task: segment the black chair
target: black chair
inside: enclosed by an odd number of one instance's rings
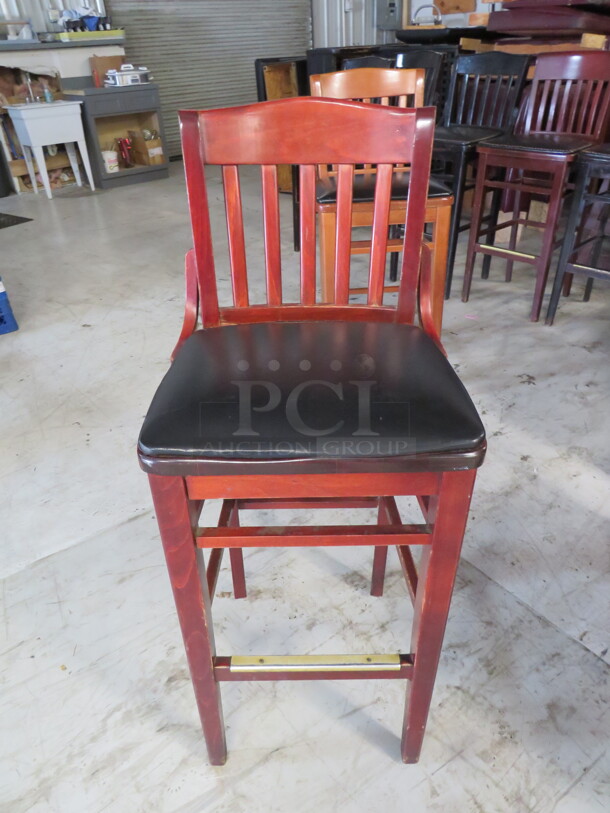
[[[584,300],[589,300],[594,278],[610,280],[610,264],[604,269],[600,267],[600,257],[604,242],[610,238],[605,232],[610,210],[610,144],[606,143],[593,147],[580,153],[577,159],[575,186],[571,207],[546,318],[546,325],[552,325],[558,307],[561,291],[565,282],[570,280],[573,274],[579,274],[587,277]]]
[[[433,157],[434,161],[433,169],[435,177],[443,178],[451,184],[454,200],[450,236],[446,284],[446,299],[450,294],[453,270],[459,232],[469,228],[469,224],[461,226],[461,217],[464,192],[475,185],[467,182],[467,170],[476,160],[476,145],[513,129],[516,118],[519,102],[526,78],[531,57],[493,52],[487,54],[466,55],[458,57],[453,68],[443,116],[443,126],[436,128]],[[437,163],[443,166],[440,172]]]
[[[268,66],[280,63],[286,63],[294,65],[297,87],[299,96],[309,96],[309,83],[306,56],[286,57],[258,58],[254,60],[257,91],[257,98],[260,103],[268,100],[267,89],[265,79],[265,70]],[[300,251],[298,173],[296,167],[292,167],[292,207],[294,251]]]
[[[444,62],[444,54],[435,51],[423,49],[413,49],[408,51],[400,51],[391,56],[381,56],[377,54],[348,58],[342,61],[341,70],[347,70],[366,67],[412,69],[420,68],[426,71],[424,98],[424,106],[437,106],[438,89]]]
[[[348,58],[342,61],[340,70],[348,70],[366,67],[371,67],[392,68],[397,67],[393,59],[372,54],[368,55]]]
[[[459,55],[459,44],[415,44],[395,46],[383,46],[379,48],[378,53],[381,57],[392,58],[398,63],[399,55],[404,53],[431,52],[440,54],[443,60],[436,90],[435,104],[437,108],[437,124],[441,124],[450,84],[453,67]],[[396,64],[396,67],[415,67],[412,65]]]

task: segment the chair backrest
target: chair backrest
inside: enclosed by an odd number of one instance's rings
[[[203,327],[242,322],[334,319],[413,322],[415,312],[434,125],[434,110],[426,107],[415,110],[326,99],[296,98],[209,111],[180,111],[182,143]],[[349,305],[352,192],[355,165],[374,162],[377,166],[367,305]],[[335,279],[335,304],[316,305],[316,167],[324,162],[338,165]],[[277,164],[298,165],[300,180],[300,293],[298,303],[286,303],[282,288],[280,222],[277,176]],[[266,302],[254,306],[248,281],[239,169],[243,165],[261,165]],[[406,210],[402,273],[396,308],[382,305],[392,176],[394,164],[410,164],[411,175]],[[221,166],[228,240],[233,307],[221,307],[219,302],[205,172],[206,165]]]
[[[444,125],[466,125],[495,127],[501,129],[509,129],[514,123],[530,60],[529,56],[492,52],[481,54],[459,56],[453,66],[445,107]]]
[[[433,50],[419,49],[411,49],[413,50],[397,52],[395,67],[402,69],[419,69],[423,68],[426,72],[425,79],[425,84],[424,103],[426,106],[437,105],[437,100],[440,80],[445,62],[445,54]]]
[[[403,70],[383,68],[358,68],[347,71],[340,71],[310,76],[310,89],[312,97],[321,97],[359,101],[369,103],[373,102],[385,105],[394,104],[399,107],[419,107],[423,106],[425,74],[424,69],[412,70]],[[326,178],[336,174],[336,168],[322,165],[318,169],[320,178]],[[357,170],[358,174],[375,172],[375,168],[367,164]]]
[[[310,77],[311,96],[369,102],[373,99],[379,99],[382,105],[388,105],[391,99],[395,99],[395,104],[400,107],[421,107],[424,102],[425,71],[421,69],[415,70],[405,70],[386,68],[358,68],[350,70],[314,75]]]
[[[524,133],[544,132],[561,133],[590,136],[597,141],[603,140],[606,134],[610,107],[610,52],[602,51],[552,53],[540,55],[537,60],[525,116]]]
[[[371,55],[349,58],[342,61],[341,68],[343,70],[351,70],[357,68],[371,67],[384,68],[391,68],[395,67],[395,63],[393,59],[371,54]]]

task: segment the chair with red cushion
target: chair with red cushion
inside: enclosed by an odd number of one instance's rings
[[[403,109],[324,99],[297,98],[230,109],[181,112],[182,139],[194,248],[187,256],[187,307],[183,331],[171,366],[154,396],[139,437],[139,461],[149,480],[210,761],[219,766],[227,757],[219,687],[222,681],[349,679],[406,679],[411,687],[404,716],[402,758],[415,763],[420,753],[475,476],[485,454],[485,434],[475,407],[445,356],[431,316],[429,251],[422,243],[434,124],[433,108]],[[395,546],[415,608],[411,645],[408,652],[291,656],[263,653],[255,657],[215,652],[211,607],[223,551],[267,546],[374,546],[373,594],[381,595],[387,546]],[[366,304],[349,305],[351,204],[355,166],[377,164],[374,220]],[[316,289],[316,168],[323,163],[338,165],[334,303],[320,305]],[[301,214],[300,294],[291,302],[282,273],[277,164],[299,165],[302,197]],[[377,525],[240,526],[239,515],[244,508],[312,509],[375,507]],[[399,163],[410,167],[400,291],[395,305],[384,304],[384,273],[393,169]],[[252,252],[247,256],[239,168],[260,166],[263,260],[256,268],[264,272],[264,292],[257,298],[252,283]],[[219,193],[208,196],[205,176],[209,167],[222,169],[232,302],[221,301],[213,244],[209,204]],[[423,517],[416,523],[403,520],[395,502],[398,495],[416,495]],[[204,500],[223,500],[217,527],[200,527],[200,515]],[[423,551],[416,569],[410,546]],[[422,313],[422,328],[413,325],[416,310]]]

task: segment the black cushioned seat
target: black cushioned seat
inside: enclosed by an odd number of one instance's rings
[[[459,125],[452,125],[448,127],[437,127],[435,130],[434,143],[435,147],[440,148],[446,143],[450,146],[469,146],[474,145],[482,141],[488,140],[502,134],[503,130],[499,129],[481,126]]]
[[[547,133],[532,133],[530,134],[504,134],[490,141],[483,143],[483,147],[540,152],[551,152],[565,154],[572,154],[592,145],[592,141],[584,136]]]
[[[374,202],[375,178],[377,177],[373,174],[354,175],[353,192],[353,202]],[[332,176],[328,178],[319,179],[316,185],[316,196],[318,203],[323,204],[335,203],[337,186],[336,177]],[[398,199],[406,199],[408,192],[409,177],[411,173],[406,172],[394,172],[392,182],[392,197]],[[453,191],[443,183],[431,177],[429,184],[428,198],[451,196]]]
[[[419,329],[410,325],[350,322],[299,322],[226,326],[197,331],[184,343],[155,395],[141,431],[138,447],[144,455],[187,458],[240,458],[247,459],[373,457],[476,450],[484,441],[484,430],[474,406],[449,362],[430,338]]]

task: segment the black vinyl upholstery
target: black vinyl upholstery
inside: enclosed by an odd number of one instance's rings
[[[442,148],[443,144],[447,144],[451,146],[470,146],[502,134],[502,130],[490,127],[463,125],[452,125],[448,127],[437,127],[435,131],[434,144],[435,148]]]
[[[434,342],[418,328],[401,323],[323,322],[290,322],[224,326],[197,331],[184,343],[158,389],[145,420],[139,440],[140,453],[150,456],[189,458],[236,458],[247,459],[373,457],[476,450],[483,444],[484,430],[475,408],[459,378]]]
[[[591,139],[584,136],[549,133],[531,133],[529,134],[504,134],[490,141],[485,142],[482,146],[486,148],[539,152],[549,152],[566,154],[572,154],[578,152],[592,144]]]
[[[354,175],[353,192],[353,202],[373,202],[374,198],[376,178],[375,174]],[[316,196],[318,203],[323,204],[336,203],[337,186],[336,177],[331,177],[319,179],[316,184]],[[392,198],[406,200],[408,192],[409,178],[409,171],[395,172],[392,179]],[[451,196],[452,192],[450,188],[440,181],[431,176],[428,192],[428,198]]]

